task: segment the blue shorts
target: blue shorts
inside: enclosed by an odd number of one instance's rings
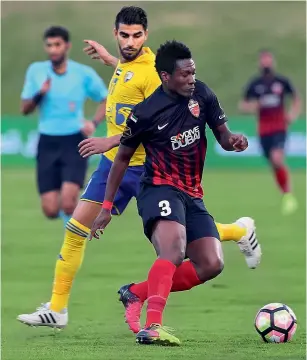
[[[132,198],[137,196],[139,192],[140,188],[140,179],[142,174],[144,170],[144,165],[140,166],[129,166],[127,170],[121,183],[115,198],[113,207],[112,212],[113,215],[120,215],[125,209]],[[103,202],[105,194],[107,179],[113,162],[108,159],[102,155],[100,162],[97,168],[92,175],[82,195],[80,200],[93,202],[101,204]]]

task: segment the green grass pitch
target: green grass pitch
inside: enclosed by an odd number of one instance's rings
[[[293,182],[300,201],[300,210],[293,217],[283,218],[280,214],[280,197],[274,186],[270,172],[217,171],[209,170],[205,173],[205,202],[218,222],[230,222],[240,216],[249,215],[256,219],[258,233],[263,249],[263,262],[257,270],[249,270],[235,244],[227,243],[223,246],[225,254],[225,269],[221,276],[213,281],[185,293],[171,294],[165,314],[165,324],[175,328],[182,343],[180,349],[136,346],[133,334],[128,331],[123,319],[123,310],[115,292],[123,284],[144,279],[154,258],[153,249],[142,233],[141,222],[133,202],[122,217],[114,220],[101,240],[89,243],[84,263],[73,288],[70,305],[70,323],[66,330],[59,332],[42,328],[29,328],[17,322],[16,317],[19,313],[33,311],[40,302],[48,301],[51,288],[55,261],[62,242],[63,230],[61,221],[47,221],[41,214],[34,179],[34,171],[30,169],[3,169],[2,178],[2,358],[6,360],[43,360],[146,359],[182,359],[187,358],[195,360],[251,360],[255,359],[280,360],[305,360],[305,175],[300,172],[293,173]],[[294,310],[298,318],[298,329],[293,342],[286,344],[264,344],[253,327],[254,316],[259,308],[268,302],[284,302]]]

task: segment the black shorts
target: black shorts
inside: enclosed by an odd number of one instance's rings
[[[83,187],[87,168],[87,160],[81,157],[78,151],[78,143],[86,138],[81,132],[73,135],[61,136],[40,135],[37,152],[37,184],[40,195],[50,191],[59,190],[64,182],[71,182]]]
[[[202,199],[197,198],[193,198],[173,186],[163,185],[154,186],[152,185],[142,184],[140,192],[137,198],[138,211],[143,221],[144,233],[150,241],[154,225],[159,220],[164,219],[178,222],[186,227],[187,243],[205,237],[213,237],[219,239],[219,234],[213,218],[206,209]]]
[[[260,143],[264,154],[266,158],[270,158],[270,154],[273,149],[284,149],[286,141],[286,132],[284,131],[280,131],[273,134],[268,135],[260,136]]]

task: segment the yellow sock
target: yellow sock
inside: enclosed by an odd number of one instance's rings
[[[86,245],[86,239],[90,231],[90,229],[84,226],[74,219],[72,217],[66,225],[64,242],[58,259],[56,265],[55,272],[50,309],[54,311],[58,312],[67,307],[70,292],[74,278],[83,261],[84,253]]]
[[[239,241],[242,237],[246,235],[246,228],[240,226],[236,224],[224,224],[216,223],[217,228],[220,236],[220,240],[223,241]]]

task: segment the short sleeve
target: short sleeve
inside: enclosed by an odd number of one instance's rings
[[[154,70],[153,69],[144,80],[142,83],[142,90],[145,99],[151,95],[161,84],[161,81],[159,77],[157,72]]]
[[[22,92],[21,95],[21,99],[24,100],[28,100],[34,97],[35,94],[40,90],[37,85],[35,81],[35,68],[34,64],[31,64],[28,68],[26,72],[25,79]]]
[[[286,94],[294,96],[296,93],[296,91],[294,87],[289,79],[285,78],[283,81],[284,89]]]
[[[120,141],[122,145],[136,149],[141,144],[145,137],[145,128],[144,124],[145,120],[144,118],[142,119],[138,110],[136,106],[130,113],[129,117],[127,119],[126,126]]]
[[[211,91],[207,104],[207,117],[206,121],[210,128],[214,129],[228,121],[227,120],[227,118],[218,100],[216,95]]]
[[[100,102],[106,99],[108,92],[108,91],[104,82],[101,78],[97,73],[96,71],[91,68],[87,68],[86,89],[86,93],[88,97],[92,100],[96,102]]]
[[[255,82],[253,81],[249,83],[248,83],[245,88],[244,91],[243,96],[245,100],[248,100],[257,99],[258,96],[255,90]]]

